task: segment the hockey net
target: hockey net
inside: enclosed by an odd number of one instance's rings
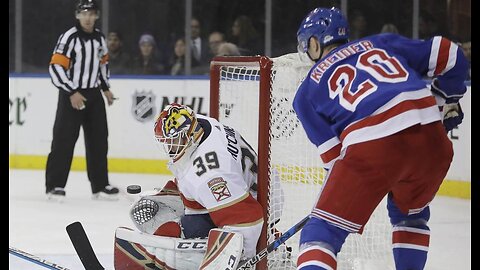
[[[278,237],[278,232],[286,231],[294,224],[310,213],[322,186],[325,173],[316,148],[308,139],[292,107],[292,101],[298,86],[307,74],[312,65],[311,60],[303,59],[297,52],[276,58],[269,58],[264,56],[248,57],[215,57],[211,63],[210,82],[210,115],[218,119],[223,123],[240,131],[242,135],[258,152],[258,200],[262,204],[266,219],[272,226],[265,224],[257,249],[261,250]],[[375,211],[366,226],[362,235],[350,234],[337,258],[339,269],[380,269],[384,270],[393,269],[391,250],[391,232],[384,200]],[[295,269],[296,258],[300,233],[297,233],[283,245],[258,264],[256,269]],[[278,199],[279,195],[283,200],[283,206]]]

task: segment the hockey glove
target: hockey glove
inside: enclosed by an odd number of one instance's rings
[[[448,132],[462,123],[464,116],[464,114],[461,108],[460,103],[452,103],[450,104],[445,104],[443,107],[443,123],[447,132]]]
[[[463,122],[464,114],[461,108],[459,101],[460,97],[447,97],[445,93],[439,88],[437,79],[434,79],[431,84],[431,91],[436,100],[442,114],[442,121],[444,125],[446,131],[448,132]]]
[[[141,231],[146,233],[165,236],[178,237],[181,232],[178,223],[184,214],[184,206],[179,193],[173,181],[169,181],[161,191],[157,190],[143,193],[133,205],[130,210],[130,217],[137,228]]]

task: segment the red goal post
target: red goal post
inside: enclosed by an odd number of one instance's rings
[[[292,101],[298,86],[305,77],[313,64],[308,58],[304,58],[296,52],[275,58],[260,56],[216,57],[211,61],[210,72],[210,115],[225,124],[237,129],[258,153],[258,183],[257,198],[264,210],[265,223],[257,248],[258,252],[278,237],[278,232],[284,231],[310,213],[321,187],[325,175],[317,149],[308,139],[292,107]],[[338,257],[339,269],[355,269],[354,266],[364,260],[381,260],[379,269],[389,269],[385,260],[391,261],[390,234],[388,219],[383,203],[376,211],[367,225],[362,236],[358,235],[350,235]],[[267,259],[258,264],[256,269],[295,269],[296,255],[298,251],[299,232],[281,248],[269,255]],[[377,269],[370,264],[362,263],[370,268],[363,269]]]
[[[232,66],[250,66],[254,67],[258,66],[259,70],[259,94],[260,104],[266,104],[259,108],[259,114],[265,116],[269,116],[270,112],[270,91],[269,93],[272,62],[268,57],[262,56],[256,56],[252,57],[246,56],[240,56],[236,57],[216,57],[211,61],[210,80],[210,116],[219,119],[220,93],[220,83],[221,67]],[[268,161],[268,156],[269,138],[268,129],[262,128],[269,125],[269,117],[260,117],[258,124],[258,147],[262,149],[257,149],[258,159],[258,179],[269,179]],[[257,199],[263,207],[265,221],[268,215],[268,181],[258,181]],[[264,224],[257,248],[258,251],[263,250],[267,245],[267,239],[266,228],[267,224]],[[264,260],[257,265],[257,269],[266,269],[266,261]]]

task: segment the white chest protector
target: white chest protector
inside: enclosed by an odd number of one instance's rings
[[[201,142],[195,150],[191,153],[186,153],[185,156],[173,164],[169,164],[169,168],[177,178],[178,187],[181,193],[189,200],[197,202],[206,209],[212,209],[226,205],[252,191],[256,199],[256,193],[251,187],[255,188],[257,177],[257,156],[255,152],[241,136],[241,135],[232,128],[224,125],[212,118],[198,115],[199,122],[207,129]],[[195,209],[189,208],[187,204],[186,214],[202,212],[202,209]]]

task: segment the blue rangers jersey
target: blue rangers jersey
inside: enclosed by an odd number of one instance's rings
[[[468,64],[461,50],[456,44],[443,37],[437,36],[429,40],[414,40],[395,34],[386,33],[371,36],[342,45],[331,51],[314,65],[298,89],[293,102],[293,106],[310,141],[318,147],[325,168],[329,168],[333,162],[348,145],[385,137],[417,124],[425,124],[442,120],[440,111],[427,83],[422,79],[427,76],[435,79],[445,99],[460,99],[466,91],[465,81],[468,73]]]

